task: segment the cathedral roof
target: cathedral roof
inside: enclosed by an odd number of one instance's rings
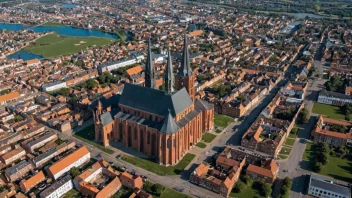
[[[122,94],[119,101],[119,104],[158,115],[163,116],[168,115],[168,109],[170,109],[170,114],[174,117],[192,104],[192,101],[190,97],[185,88],[183,88],[175,93],[171,95],[166,94],[166,92],[160,90],[144,87],[137,85],[126,83]]]
[[[110,123],[114,121],[113,120],[114,115],[118,112],[116,111],[112,111],[110,112],[106,112],[100,115],[100,118],[103,126],[105,126]]]
[[[160,132],[166,134],[171,134],[175,133],[181,129],[179,127],[173,118],[170,112],[169,112],[165,119],[164,119],[162,127],[161,126]]]

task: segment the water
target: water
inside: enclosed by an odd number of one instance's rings
[[[26,26],[22,24],[18,24],[0,23],[0,29],[3,30],[8,30],[17,31],[25,29],[29,29],[34,31],[35,32],[55,32],[60,35],[69,36],[85,37],[90,36],[101,37],[111,39],[118,39],[118,37],[116,34],[106,33],[99,30],[92,30],[80,28],[76,28],[69,26],[40,26],[32,27]]]
[[[77,5],[75,4],[65,4],[61,5],[61,8],[64,9],[72,9],[77,7]]]
[[[25,61],[37,58],[39,59],[43,58],[42,56],[28,52],[24,50],[21,50],[17,52],[10,55],[5,58],[10,59],[23,59],[21,60]]]

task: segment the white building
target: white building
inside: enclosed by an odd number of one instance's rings
[[[56,81],[56,82],[45,85],[42,86],[42,90],[45,91],[45,92],[58,90],[62,88],[66,88],[67,86],[66,87],[66,82],[60,81]]]
[[[126,66],[131,65],[136,63],[140,63],[144,58],[144,55],[142,54],[137,54],[138,53],[131,55],[131,56],[121,60],[109,63],[99,65],[98,67],[98,71],[100,75],[101,74],[106,71],[110,71],[116,69]]]
[[[338,106],[342,106],[345,104],[352,104],[352,97],[351,95],[347,95],[335,92],[324,91],[320,91],[318,98],[318,103],[326,104],[331,105]]]
[[[351,191],[349,187],[344,185],[339,184],[333,181],[329,178],[321,175],[315,174],[311,174],[310,177],[309,185],[308,194],[316,197],[331,198],[350,198],[351,196]]]
[[[58,138],[56,133],[52,132],[48,132],[47,134],[41,136],[33,141],[30,142],[24,145],[24,146],[28,153],[29,151],[30,153],[34,152],[34,150],[43,146],[47,143]]]
[[[59,198],[66,193],[72,189],[73,189],[73,184],[70,176],[68,175],[67,175],[61,179],[62,180],[57,181],[49,187],[43,191],[40,195],[41,198]]]
[[[83,146],[60,160],[54,164],[48,169],[48,173],[50,177],[56,180],[58,178],[64,174],[69,171],[74,167],[78,167],[82,165],[90,160],[90,153],[87,148]]]

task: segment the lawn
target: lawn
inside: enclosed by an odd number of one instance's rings
[[[217,126],[222,127],[224,128],[228,126],[228,124],[234,121],[234,119],[228,116],[219,114],[215,114],[214,117],[214,124]]]
[[[71,54],[79,52],[89,47],[94,45],[99,46],[107,45],[113,43],[115,40],[105,38],[91,37],[77,37],[61,36],[57,34],[53,33],[54,34],[49,34],[42,37],[37,40],[32,44],[24,48],[26,51],[46,57],[54,57],[62,55]]]
[[[230,193],[230,197],[241,198],[255,198],[253,197],[259,198],[263,198],[265,197],[261,196],[261,193],[259,189],[253,188],[254,184],[253,183],[252,187],[247,187],[239,193],[232,192]]]
[[[283,154],[288,155],[290,154],[291,149],[286,147],[282,147],[282,148],[279,154]]]
[[[293,146],[293,145],[295,141],[295,139],[286,139],[285,144],[286,145]]]
[[[288,137],[291,138],[297,138],[297,134],[294,134],[290,133]]]
[[[186,195],[174,190],[169,188],[165,188],[165,189],[160,196],[160,198],[191,198],[190,196]]]
[[[66,193],[61,197],[63,198],[76,198],[81,197],[79,192],[74,189],[72,189]]]
[[[336,179],[341,180],[348,182],[352,182],[352,161],[345,158],[334,157],[329,155],[328,158],[328,163],[324,166],[319,174],[320,174],[332,177]],[[315,151],[316,148],[315,145],[311,143],[307,143],[305,151],[303,155],[303,160],[306,160],[312,162],[317,154]]]
[[[288,157],[288,155],[280,155],[279,153],[278,157],[281,159],[287,159]]]
[[[195,145],[200,148],[205,148],[206,146],[206,144],[202,142],[199,142]]]
[[[194,159],[195,155],[193,154],[187,153],[177,165],[173,166],[169,166],[167,167],[159,164],[153,161],[146,159],[139,158],[135,157],[132,157],[124,155],[122,158],[123,160],[146,170],[154,173],[160,175],[176,175],[180,174],[189,163]]]
[[[216,135],[209,133],[205,133],[204,135],[203,133],[202,140],[207,143],[213,142],[212,141],[216,136]]]
[[[72,136],[97,148],[101,150],[106,153],[111,154],[115,153],[114,152],[114,151],[105,147],[104,146],[97,143],[93,142],[95,137],[95,133],[94,126],[95,125],[90,126],[77,133],[74,135]]]
[[[345,115],[341,112],[340,108],[336,106],[326,105],[327,104],[314,103],[314,105],[312,111],[314,113],[322,115],[325,117],[332,118],[332,119],[345,120]]]

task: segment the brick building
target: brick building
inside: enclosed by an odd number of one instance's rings
[[[350,144],[352,143],[352,134],[351,129],[352,125],[350,122],[332,119],[323,117],[324,116],[319,116],[319,118],[316,125],[311,134],[311,137],[312,135],[314,141],[319,142],[323,142],[333,146],[341,146],[345,145]],[[345,131],[336,131],[336,128],[341,129],[345,129]]]
[[[154,157],[160,164],[167,165],[172,165],[178,163],[189,149],[199,141],[203,133],[213,128],[214,116],[214,109],[212,105],[199,99],[195,99],[195,90],[194,85],[195,77],[190,66],[187,38],[185,37],[184,44],[183,59],[174,83],[173,67],[170,52],[168,55],[167,65],[164,78],[166,91],[158,90],[156,84],[156,76],[149,42],[148,55],[145,70],[145,87],[126,83],[122,94],[119,99],[118,108],[111,111],[108,107],[105,111],[99,101],[94,113],[95,127],[95,139],[102,142],[104,146],[108,146],[111,141],[120,141],[127,147],[131,147],[151,157]]]
[[[272,159],[267,161],[266,161],[263,166],[258,166],[251,164],[247,167],[246,172],[246,173],[252,180],[256,181],[263,180],[268,183],[273,183],[276,179],[278,175],[279,171],[279,167],[277,163],[273,160]]]

